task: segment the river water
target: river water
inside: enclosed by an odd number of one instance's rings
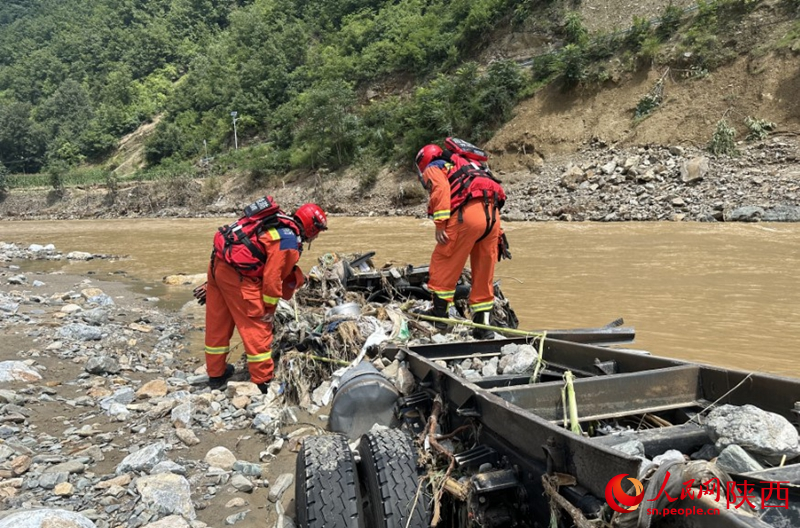
[[[656,222],[650,223],[505,223],[513,258],[499,263],[496,272],[524,330],[601,326],[619,317],[638,331],[634,348],[649,350],[653,354],[747,370],[796,375],[796,363],[800,358],[800,224],[717,224]],[[122,270],[135,279],[140,291],[161,297],[166,307],[177,307],[190,299],[189,287],[164,287],[161,280],[165,275],[204,273],[210,251],[211,236],[222,219],[124,219],[96,221],[26,221],[0,223],[0,242],[55,244],[59,252],[80,251],[128,256],[122,260],[55,263],[61,270],[79,273],[96,272],[99,279],[114,278],[108,274]],[[376,251],[375,263],[426,264],[434,244],[433,223],[413,218],[367,218],[331,217],[328,230],[304,254],[300,265],[307,271],[323,253]],[[39,269],[53,269],[53,263],[36,263]]]

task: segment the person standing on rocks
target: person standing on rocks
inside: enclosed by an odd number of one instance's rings
[[[420,181],[429,193],[428,214],[434,219],[436,244],[430,260],[428,288],[432,293],[433,308],[424,315],[446,318],[453,302],[456,286],[468,258],[471,266],[472,280],[469,301],[473,322],[487,326],[494,302],[493,274],[498,255],[510,257],[501,228],[500,211],[506,197],[502,187],[482,162],[487,159],[485,153],[470,144],[454,138],[446,138],[447,151],[434,144],[425,145],[416,155],[415,163]],[[473,328],[472,334],[475,339],[492,339],[495,333],[487,329]]]
[[[264,394],[273,376],[274,366],[272,358],[273,324],[278,301],[282,298],[288,301],[304,281],[304,276],[297,264],[303,248],[303,242],[312,242],[320,232],[327,229],[327,216],[317,204],[308,203],[301,206],[290,216],[283,214],[269,196],[245,209],[245,215],[235,223],[220,229],[220,233],[215,235],[215,247],[209,266],[205,291],[206,314],[205,355],[209,384],[212,389],[221,389],[234,372],[234,365],[226,363],[234,327],[239,331],[246,353],[250,378]]]

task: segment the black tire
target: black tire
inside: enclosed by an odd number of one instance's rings
[[[418,492],[420,482],[416,451],[411,438],[403,431],[396,428],[380,431],[370,432],[362,436],[358,448],[361,459],[359,471],[362,481],[366,503],[364,507],[365,525],[371,528],[427,528],[430,524],[429,502],[424,487]]]
[[[358,528],[358,512],[360,497],[355,475],[355,464],[353,455],[344,436],[340,435],[308,436],[304,441],[296,461],[295,499],[297,523],[299,528]]]

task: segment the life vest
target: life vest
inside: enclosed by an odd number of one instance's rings
[[[276,229],[274,236],[281,238],[281,248],[296,241],[298,250],[302,249],[299,243],[299,230],[292,218],[284,214],[271,196],[266,196],[245,208],[244,215],[234,223],[220,227],[214,236],[211,260],[212,270],[216,259],[219,259],[236,269],[241,276],[257,278],[261,276],[267,259],[266,250],[258,238],[270,229]]]
[[[440,168],[446,172],[450,188],[450,211],[452,215],[461,208],[471,199],[480,199],[487,207],[491,204],[495,208],[500,209],[505,204],[506,196],[499,180],[497,180],[485,165],[476,161],[470,161],[461,155],[452,153],[448,156],[433,161],[430,165]]]

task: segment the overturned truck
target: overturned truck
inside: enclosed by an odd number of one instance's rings
[[[568,333],[523,338],[387,347],[380,353],[401,363],[413,376],[413,390],[396,400],[390,421],[367,431],[355,430],[306,438],[297,458],[295,501],[298,523],[302,528],[387,527],[397,528],[446,527],[663,527],[800,527],[800,472],[797,421],[800,408],[800,380],[698,365],[630,350],[573,341]],[[497,361],[521,347],[533,352],[534,372],[477,375],[471,366]],[[350,407],[346,412],[372,417],[370,400]]]

